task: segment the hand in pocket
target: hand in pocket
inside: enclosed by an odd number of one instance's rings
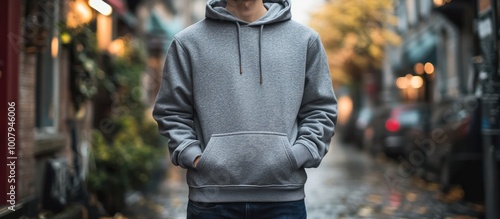
[[[195,169],[196,168],[197,168],[198,163],[201,157],[201,154],[199,157],[198,155],[195,159],[193,164],[195,165],[193,165]]]

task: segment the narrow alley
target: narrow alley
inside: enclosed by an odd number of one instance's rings
[[[304,173],[300,171],[300,182],[290,175],[280,175],[287,168],[316,165],[318,156],[324,156],[325,141],[336,131],[328,152],[318,168],[307,170],[306,197],[307,217],[313,219],[500,219],[500,55],[500,0],[185,0],[1,0],[0,5],[0,117],[0,177],[0,219],[185,219],[188,200],[186,170],[173,165],[167,154],[170,148],[177,164],[190,166],[215,134],[227,133],[215,147],[213,167],[192,172],[200,178],[242,178],[253,183],[242,182],[242,187],[255,184],[272,188],[291,188],[304,181]],[[274,138],[284,143],[304,144],[314,159],[309,158],[306,149],[298,147],[281,150],[284,166],[268,161],[279,161],[279,151],[271,152],[278,147],[255,147],[258,153],[251,153],[249,145],[271,145]],[[257,188],[250,193],[255,199],[244,196],[240,200],[256,200],[263,192],[272,201],[285,200]],[[239,188],[235,183],[218,184],[209,182],[200,186],[200,190],[221,186]],[[279,183],[257,184],[273,176],[267,170],[278,170]],[[260,140],[261,131],[275,136]],[[232,159],[226,151],[241,152]],[[251,131],[256,133],[238,136],[240,131]],[[240,150],[231,146],[245,141]],[[236,169],[225,160],[237,161]],[[230,192],[227,197],[240,197]],[[254,159],[252,155],[266,155]]]

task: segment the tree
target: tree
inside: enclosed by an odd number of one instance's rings
[[[334,84],[360,84],[363,74],[381,70],[384,52],[384,48],[387,43],[394,44],[400,44],[400,37],[389,27],[396,23],[396,18],[393,14],[394,0],[330,0],[322,7],[312,15],[311,25],[320,35],[328,56]]]

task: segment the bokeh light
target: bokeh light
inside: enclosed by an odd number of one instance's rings
[[[429,74],[433,74],[435,70],[435,68],[433,64],[429,62],[427,62],[424,67],[424,69],[425,73]]]
[[[338,100],[338,108],[339,112],[338,113],[338,122],[341,124],[346,124],[349,119],[353,109],[353,104],[352,99],[348,96],[341,96]]]
[[[424,82],[422,78],[419,76],[416,76],[412,77],[412,78],[410,83],[413,88],[417,89],[422,87]]]
[[[396,81],[396,86],[400,89],[404,89],[408,88],[409,85],[407,79],[404,77],[399,77]]]
[[[112,7],[108,4],[101,0],[89,0],[89,5],[97,11],[102,14],[106,16],[107,16],[111,15],[112,11]]]
[[[424,73],[424,64],[422,63],[417,63],[416,65],[415,63],[414,69],[415,73],[419,74],[420,75]]]

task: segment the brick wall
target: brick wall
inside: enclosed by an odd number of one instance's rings
[[[35,173],[34,142],[35,110],[35,85],[36,59],[36,55],[21,53],[20,56],[19,84],[18,122],[19,136],[18,141],[19,149],[18,147],[19,160],[18,191],[19,193],[18,200],[22,200],[31,196],[34,195],[34,177]]]
[[[59,110],[58,117],[58,128],[54,141],[65,146],[54,149],[50,149],[50,153],[44,150],[37,139],[35,123],[36,101],[36,77],[37,55],[34,53],[29,53],[21,49],[19,53],[19,81],[18,79],[19,98],[16,104],[17,114],[17,150],[18,154],[17,179],[17,204],[30,201],[35,197],[41,198],[41,194],[45,161],[55,156],[66,157],[71,166],[72,160],[70,126],[69,128],[67,120],[73,118],[77,115],[72,106],[69,85],[69,54],[67,50],[61,49],[61,57],[59,65],[59,89],[57,101]],[[80,142],[84,141],[88,141],[87,136],[91,128],[92,106],[91,102],[81,106],[86,109],[87,114],[78,120],[78,129],[80,137]],[[21,16],[21,37],[24,27],[23,16]],[[64,7],[62,11],[67,10]],[[49,145],[55,145],[50,142]],[[85,160],[81,163],[87,163]]]

